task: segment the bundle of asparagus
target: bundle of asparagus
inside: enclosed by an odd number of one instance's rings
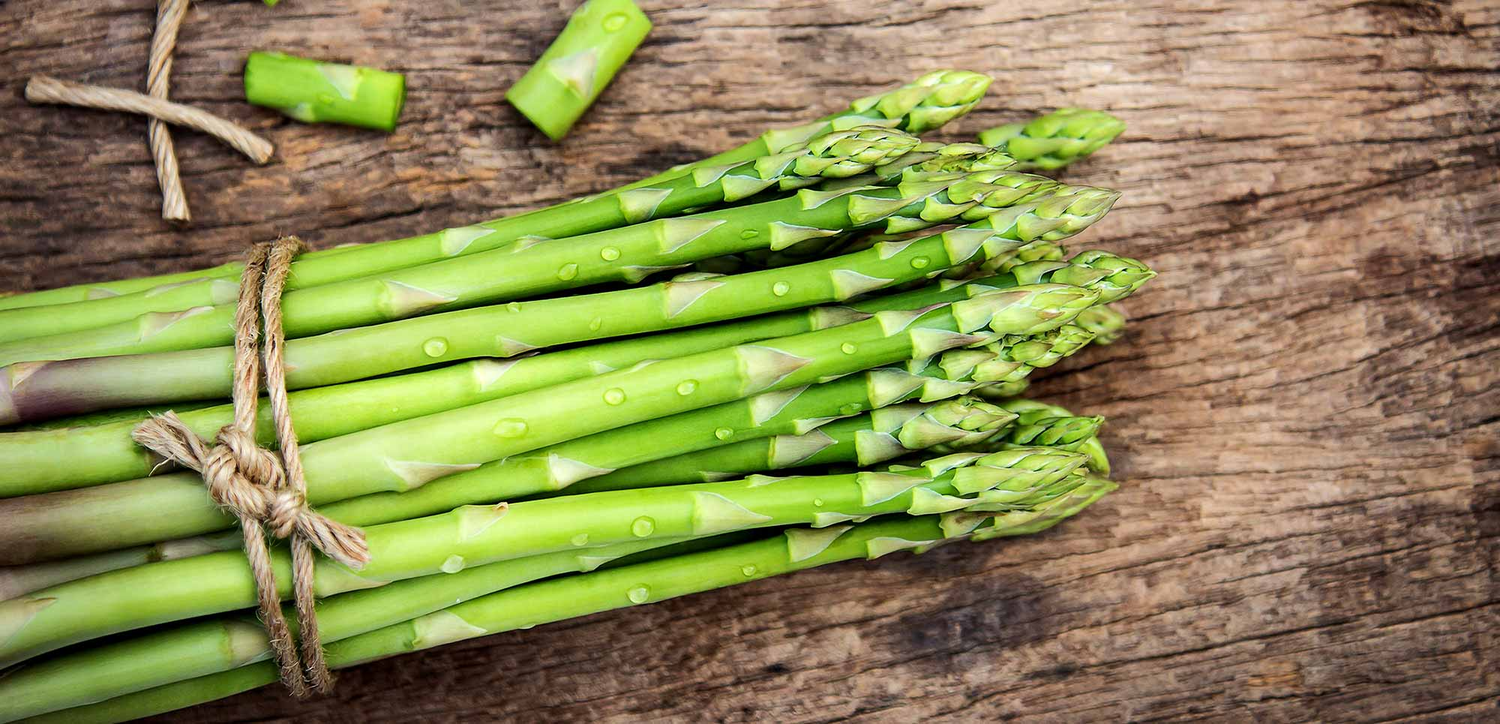
[[[359,569],[320,559],[313,575],[318,633],[335,668],[481,635],[702,591],[843,560],[1044,530],[1113,490],[1097,418],[1018,398],[1032,372],[1120,334],[1125,318],[1111,307],[1154,276],[1142,263],[1097,250],[1069,256],[1058,244],[1105,216],[1118,194],[1032,175],[1092,154],[1123,130],[1108,114],[1071,108],[983,134],[981,143],[936,144],[915,137],[972,110],[990,82],[981,74],[944,70],[797,129],[771,131],[741,148],[611,191],[541,210],[414,238],[307,253],[294,262],[284,302],[286,376],[309,502],[334,521],[362,527],[371,560]],[[0,668],[0,720],[118,721],[207,701],[277,680],[269,639],[254,617],[257,589],[232,516],[216,507],[197,474],[175,471],[131,440],[137,424],[168,409],[205,439],[228,423],[239,265],[0,298],[0,535]],[[272,561],[283,600],[291,595],[290,556],[277,548]],[[256,430],[262,445],[276,441],[269,412]]]

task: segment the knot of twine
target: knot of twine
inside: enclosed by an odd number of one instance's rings
[[[236,329],[233,387],[234,420],[219,431],[212,447],[171,412],[144,421],[131,434],[137,442],[168,460],[200,472],[213,501],[236,516],[243,531],[245,552],[257,587],[259,609],[284,683],[295,696],[305,696],[309,689],[325,692],[333,685],[320,642],[314,608],[314,549],[355,570],[370,560],[363,532],[314,512],[306,503],[306,485],[290,414],[285,381],[284,340],[280,300],[292,259],[303,247],[295,236],[254,246],[242,274],[234,324]],[[265,535],[265,527],[278,538],[290,538],[292,578],[301,654],[281,609],[280,595]],[[259,398],[259,380],[262,361],[280,456],[258,445],[255,433]]]

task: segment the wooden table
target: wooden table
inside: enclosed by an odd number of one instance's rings
[[[163,223],[141,118],[24,104],[18,89],[32,72],[140,89],[153,12],[144,0],[11,0],[0,7],[0,212],[0,288],[19,290],[196,267],[228,260],[250,243],[293,231],[318,245],[380,240],[462,224],[598,190],[812,116],[941,66],[996,73],[991,99],[949,138],[1071,103],[1111,110],[1130,122],[1128,135],[1066,178],[1125,190],[1113,216],[1076,245],[1099,245],[1149,261],[1162,275],[1128,306],[1135,320],[1126,341],[1086,353],[1035,388],[1046,399],[1105,415],[1123,489],[1078,519],[1040,537],[853,564],[408,656],[344,672],[335,696],[296,703],[272,687],[177,715],[174,720],[752,720],[785,721],[1031,718],[1040,721],[1187,719],[1495,721],[1500,690],[1500,441],[1500,72],[1500,5],[1482,0],[1376,2],[1180,0],[1060,0],[1014,3],[755,0],[730,4],[643,0],[657,30],[567,142],[553,146],[502,102],[502,94],[559,30],[572,4],[287,0],[273,10],[253,2],[197,2],[183,31],[172,96],[246,122],[276,142],[278,161],[259,169],[204,136],[175,134],[195,223],[183,230]],[[297,124],[242,103],[238,70],[248,50],[271,47],[406,71],[412,92],[400,129],[391,135]]]

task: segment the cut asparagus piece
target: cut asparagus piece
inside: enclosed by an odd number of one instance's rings
[[[561,33],[532,67],[506,94],[506,99],[552,140],[560,141],[609,83],[650,31],[652,24],[645,14],[630,0],[589,0],[576,10]]]
[[[966,532],[951,532],[945,515],[889,519],[822,529],[793,528],[766,540],[530,584],[480,598],[423,617],[350,638],[329,647],[329,664],[337,668],[472,637],[529,627],[641,603],[653,602],[845,560],[879,557],[901,549],[920,553]],[[277,681],[277,671],[270,662],[262,662],[44,716],[36,721],[75,724],[122,721],[161,713],[221,698]],[[1033,514],[1004,513],[974,537],[998,537],[1051,526],[1098,499],[1113,486],[1100,480],[1085,492],[1083,487],[1062,498],[1044,504]],[[986,521],[972,523],[977,530]]]
[[[662,361],[372,429],[304,446],[301,455],[308,482],[308,501],[319,504],[385,490],[402,491],[501,458],[616,427],[775,390],[788,389],[908,359],[920,359],[956,347],[987,341],[992,335],[1041,333],[1059,327],[1102,298],[1099,288],[1112,287],[1111,279],[1128,277],[1142,284],[1151,273],[1137,262],[1130,270],[1095,271],[1062,266],[1043,273],[1059,281],[992,291],[926,312],[881,312],[869,319],[825,330]],[[63,557],[192,535],[228,526],[232,520],[216,508],[193,476],[165,476],[78,490],[0,500],[0,516],[12,523],[0,532],[0,563],[12,565],[50,557]],[[88,525],[101,505],[112,505],[118,523],[105,528]],[[1088,283],[1087,287],[1064,283],[1069,279]]]
[[[697,537],[739,530],[797,524],[827,526],[858,518],[903,512],[914,515],[959,510],[982,501],[975,495],[991,489],[1031,491],[1069,477],[1086,460],[1082,455],[1045,449],[1007,451],[988,456],[960,455],[929,462],[926,467],[900,473],[867,473],[775,479],[755,478],[731,482],[607,492],[498,505],[466,506],[445,514],[366,528],[371,560],[357,573],[329,559],[318,559],[313,587],[318,597],[378,586],[388,582],[572,548],[582,544],[603,545],[643,539]],[[0,604],[0,666],[6,666],[66,645],[137,628],[255,605],[255,580],[241,552],[225,552],[114,571],[60,585]],[[290,594],[290,561],[283,550],[272,556],[283,598]]]
[[[602,194],[591,200],[567,202],[543,209],[478,225],[507,233],[474,237],[473,226],[410,238],[357,246],[342,246],[304,254],[296,261],[288,289],[319,285],[447,258],[456,247],[459,254],[482,251],[530,235],[558,238],[613,227],[604,226],[566,232],[529,225],[543,221],[560,224],[579,224],[594,201],[615,200],[610,216],[620,213],[618,197],[621,191],[651,186],[662,180],[683,176],[693,168],[745,162],[771,153],[762,138],[739,149]],[[856,102],[848,111],[820,120],[824,133],[872,124],[901,129],[916,134],[932,130],[966,113],[978,102],[990,81],[989,77],[963,71],[937,71],[895,91]],[[237,261],[210,269],[107,282],[97,282],[4,297],[0,297],[0,310],[72,303],[142,292],[161,286],[207,279],[237,279],[243,268]],[[785,140],[789,135],[806,141],[823,133],[813,132],[767,132],[784,144],[773,150],[779,153],[795,142]]]
[[[302,58],[278,52],[255,52],[249,53],[243,75],[246,100],[252,104],[275,109],[292,118],[307,123],[336,123],[384,131],[393,131],[405,102],[405,77],[400,74],[369,68]]]
[[[1118,137],[1125,129],[1125,122],[1104,112],[1079,108],[1063,108],[1025,123],[1011,124],[990,129],[979,134],[979,143],[1001,150],[1017,159],[1022,169],[1056,170],[1092,154]]]

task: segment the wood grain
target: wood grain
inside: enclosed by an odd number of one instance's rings
[[[1500,6],[1484,0],[1053,0],[1041,3],[750,0],[729,4],[642,0],[657,30],[564,145],[551,145],[502,102],[502,94],[561,27],[570,3],[286,1],[273,10],[251,2],[196,2],[182,31],[173,97],[245,122],[277,143],[279,162],[256,169],[206,137],[176,134],[195,224],[181,231],[163,223],[140,119],[23,104],[18,88],[32,72],[139,89],[154,15],[143,0],[11,0],[0,7],[0,67],[13,92],[0,95],[0,288],[24,289],[211,265],[281,231],[321,244],[371,241],[452,226],[597,190],[819,113],[939,66],[997,73],[992,98],[950,137],[1065,104],[1106,108],[1130,122],[1128,135],[1068,178],[1125,189],[1118,210],[1083,242],[1149,260],[1163,275],[1129,305],[1136,322],[1125,342],[1089,353],[1036,388],[1058,402],[1107,416],[1123,489],[1082,517],[1038,538],[848,565],[437,650],[348,671],[332,697],[296,703],[270,688],[169,717],[175,721],[299,719],[305,721],[996,720],[1494,721],[1500,713],[1500,441]],[[411,96],[400,130],[390,135],[296,124],[241,103],[238,70],[247,50],[272,48],[384,67],[409,74]]]

